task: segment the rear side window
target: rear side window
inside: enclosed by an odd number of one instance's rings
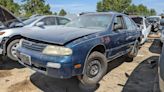
[[[57,18],[58,22],[58,25],[64,25],[68,23],[69,22],[71,21],[65,18],[61,18],[59,17]]]
[[[130,19],[131,18],[125,17],[124,18],[127,29],[133,31],[131,30],[136,30],[136,26],[135,25]]]

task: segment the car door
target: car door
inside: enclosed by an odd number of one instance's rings
[[[129,48],[129,45],[134,44],[138,36],[139,31],[138,30],[137,26],[135,24],[129,17],[125,16],[124,15],[124,19],[126,26],[126,30],[127,28],[126,33],[126,41],[125,39],[126,44],[125,42],[127,48]]]
[[[125,43],[126,31],[122,15],[119,15],[115,17],[113,24],[112,35],[110,39],[111,39],[111,43],[109,44],[110,48],[109,46],[110,50],[108,56],[108,58],[114,57],[115,59],[118,55],[118,57],[123,54],[124,49],[125,51],[124,45]]]

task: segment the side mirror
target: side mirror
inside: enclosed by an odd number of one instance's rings
[[[35,24],[37,25],[35,26],[42,27],[45,25],[44,22],[39,22]]]
[[[123,28],[122,27],[120,24],[114,23],[114,31],[116,31]]]

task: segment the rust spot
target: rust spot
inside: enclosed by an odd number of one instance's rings
[[[111,41],[110,38],[111,37],[105,37],[101,38],[101,41],[106,44],[107,44]]]

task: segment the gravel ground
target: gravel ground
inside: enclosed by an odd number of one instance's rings
[[[99,87],[94,91],[97,92],[122,92],[120,91],[127,92],[158,92],[158,85],[157,68],[157,64],[158,58],[160,54],[161,49],[159,45],[159,40],[150,40],[142,46],[137,57],[131,62],[123,62],[126,60],[122,57],[109,63],[109,67],[108,72],[101,81],[100,80]],[[10,61],[8,60],[4,62],[6,63],[0,65],[0,92],[82,92],[78,86],[78,80],[74,78],[65,80],[56,79],[45,76],[39,73],[35,73],[35,72],[29,69],[22,66],[16,62]]]

